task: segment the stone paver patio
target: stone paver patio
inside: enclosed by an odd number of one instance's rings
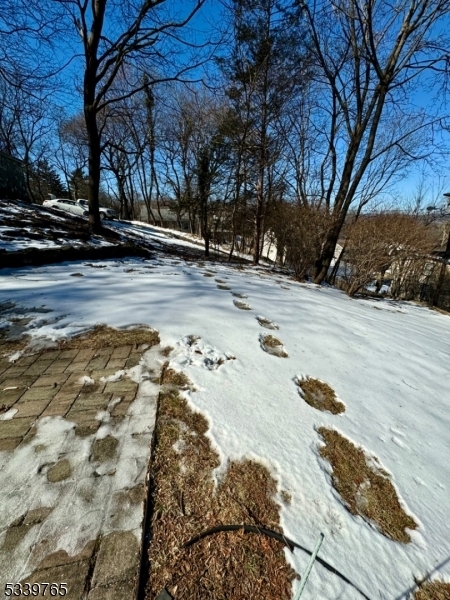
[[[139,570],[144,502],[146,496],[147,472],[159,390],[159,375],[163,360],[159,346],[124,346],[50,350],[22,357],[14,363],[0,358],[0,578],[2,596],[5,583],[67,583],[69,600],[126,600],[134,598]]]

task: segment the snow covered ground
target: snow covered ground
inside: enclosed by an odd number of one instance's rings
[[[450,393],[448,384],[450,367],[450,317],[408,303],[352,300],[337,290],[293,282],[264,268],[246,268],[241,270],[222,264],[187,262],[159,256],[155,261],[137,259],[105,261],[97,269],[82,262],[0,271],[0,297],[27,309],[45,307],[53,312],[39,315],[39,327],[28,326],[32,336],[59,339],[101,322],[117,327],[143,323],[159,329],[162,345],[172,345],[171,365],[186,372],[197,388],[195,392],[185,392],[194,408],[203,412],[209,420],[211,437],[225,468],[227,459],[253,458],[268,466],[278,482],[279,490],[287,490],[293,498],[289,507],[280,501],[284,533],[306,547],[313,547],[321,531],[326,537],[319,555],[357,584],[370,598],[405,599],[417,576],[450,577]],[[405,545],[391,541],[363,520],[348,513],[332,487],[328,465],[319,456],[320,437],[315,428],[322,426],[333,427],[376,456],[391,476],[406,511],[413,516],[420,527],[411,533],[412,543]],[[293,379],[305,375],[327,381],[347,407],[345,413],[337,416],[316,411],[302,400]],[[301,599],[355,599],[361,596],[337,577],[316,564]],[[273,320],[280,328],[274,334],[283,342],[289,358],[272,357],[261,349],[259,334],[272,333],[258,325],[257,315]],[[302,573],[308,561],[307,554],[285,552],[297,572]],[[243,294],[251,310],[240,310],[233,302],[232,292]],[[190,344],[187,335],[201,336],[194,346]],[[231,290],[217,288],[219,280]],[[237,360],[219,360],[232,354]]]
[[[8,252],[31,249],[54,249],[69,244],[76,247],[88,245],[93,246],[110,246],[114,244],[100,236],[93,235],[89,236],[85,230],[85,222],[82,217],[76,217],[72,214],[54,210],[35,204],[29,204],[24,202],[3,200],[0,199],[0,251]]]

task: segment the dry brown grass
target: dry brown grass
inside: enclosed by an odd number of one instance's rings
[[[317,410],[329,412],[333,414],[339,414],[345,411],[345,406],[342,402],[338,401],[335,392],[328,384],[317,379],[306,377],[308,378],[296,379],[296,382],[300,389],[300,393],[305,402]]]
[[[256,318],[259,324],[263,327],[268,329],[277,330],[279,329],[278,325],[277,325],[271,321],[271,320],[261,316],[257,316]]]
[[[382,468],[377,466],[374,458],[369,465],[367,458],[362,449],[357,447],[336,431],[322,427],[318,429],[326,445],[319,448],[320,455],[329,462],[333,468],[332,479],[333,485],[342,498],[348,510],[355,515],[359,515],[371,524],[375,524],[384,535],[398,542],[409,543],[411,539],[406,529],[415,529],[419,526],[402,508],[398,499],[397,494],[388,474]]]
[[[178,388],[184,390],[193,390],[194,386],[187,376],[182,372],[175,371],[175,370],[169,367],[169,362],[167,361],[162,368],[160,381],[162,385]]]
[[[280,494],[281,496],[281,498],[284,504],[289,505],[291,504],[292,498],[291,494],[285,490],[282,490]]]
[[[203,416],[192,411],[175,389],[161,393],[156,430],[156,440],[152,470],[153,505],[152,538],[149,549],[150,570],[145,600],[154,600],[164,587],[178,600],[247,600],[252,597],[268,600],[291,600],[291,582],[295,574],[286,562],[282,544],[263,536],[239,532],[224,532],[205,538],[185,549],[182,544],[204,530],[221,524],[242,523],[261,525],[280,531],[278,506],[272,498],[276,492],[276,484],[265,467],[252,461],[234,462],[229,464],[224,476],[215,491],[212,475],[214,469],[219,466],[219,458],[206,434],[209,425]]]
[[[69,349],[80,349],[96,347],[116,347],[129,345],[140,346],[144,344],[151,346],[157,345],[160,341],[158,331],[144,327],[139,327],[124,329],[117,329],[104,325],[99,325],[90,330],[72,338],[62,342],[61,347]]]
[[[446,316],[448,316],[450,315],[450,311],[439,307],[431,307],[428,305],[426,305],[427,307],[428,308]]]
[[[282,342],[272,335],[268,334],[269,335],[260,335],[260,343],[263,350],[268,353],[276,356],[284,358],[288,357],[287,353],[284,349]]]
[[[250,306],[247,303],[236,300],[234,300],[234,305],[238,308],[242,310],[252,310]]]
[[[414,597],[415,600],[450,600],[450,583],[439,581],[435,581],[431,582],[427,582],[422,584],[419,589],[415,592]]]
[[[198,341],[202,338],[201,337],[197,335],[191,334],[186,337],[187,341],[187,344],[191,347]]]
[[[24,351],[27,347],[32,338],[28,335],[23,335],[20,339],[12,340],[8,340],[0,337],[0,357],[9,355],[14,353],[18,351]]]

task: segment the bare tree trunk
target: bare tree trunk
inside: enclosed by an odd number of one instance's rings
[[[200,152],[198,172],[198,181],[199,197],[201,213],[201,231],[205,246],[205,256],[209,258],[210,233],[208,219],[208,205],[210,181],[210,162],[207,148]]]
[[[449,235],[447,241],[445,252],[443,257],[443,261],[441,265],[438,280],[435,291],[433,295],[432,302],[431,301],[432,306],[438,306],[445,278],[445,276],[448,264],[447,262],[450,256],[450,230]]]
[[[89,223],[93,232],[100,232],[102,228],[99,211],[100,164],[101,157],[100,148],[100,138],[98,130],[95,110],[89,105],[85,107],[85,114],[86,126],[89,144],[88,173],[88,189],[89,211]]]
[[[255,265],[259,264],[260,256],[260,247],[261,233],[262,221],[263,203],[264,201],[263,197],[264,175],[264,171],[263,167],[260,171],[259,178],[257,186],[257,198],[255,218],[254,239],[254,244],[253,261]]]
[[[337,274],[339,270],[342,258],[345,252],[346,245],[344,244],[342,248],[330,274],[327,278],[327,282],[331,285],[335,284]]]

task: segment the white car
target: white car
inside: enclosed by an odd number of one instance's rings
[[[89,213],[86,208],[79,204],[74,201],[67,199],[52,199],[43,201],[43,206],[67,212],[81,216],[89,217]]]
[[[99,208],[100,218],[103,219],[116,219],[117,217],[116,212],[112,209],[100,206]],[[90,209],[89,208],[88,200],[84,199],[78,199],[77,202],[80,205],[86,210]]]

